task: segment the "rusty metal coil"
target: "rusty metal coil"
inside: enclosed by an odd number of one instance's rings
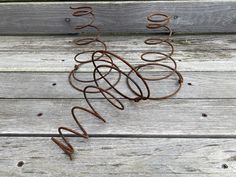
[[[52,141],[60,147],[69,157],[72,161],[72,154],[74,153],[74,149],[63,132],[67,131],[79,137],[87,139],[89,136],[87,132],[78,119],[76,115],[76,111],[83,111],[104,122],[106,122],[105,118],[95,109],[87,95],[90,94],[101,94],[110,104],[118,109],[123,110],[124,106],[120,100],[115,94],[122,98],[137,102],[141,100],[148,100],[146,99],[156,100],[169,98],[179,92],[183,82],[183,77],[177,70],[177,65],[172,56],[174,52],[174,47],[171,43],[170,37],[172,36],[172,30],[168,27],[171,17],[163,13],[155,13],[151,14],[147,17],[148,23],[146,27],[152,30],[163,29],[167,31],[164,37],[153,37],[143,41],[148,45],[156,45],[163,44],[169,46],[170,50],[168,53],[157,51],[151,51],[145,52],[141,55],[140,59],[147,63],[133,66],[122,57],[112,52],[108,51],[106,43],[100,39],[100,30],[95,24],[94,26],[95,18],[92,7],[86,6],[81,7],[70,7],[73,11],[72,15],[78,17],[87,17],[91,19],[85,24],[76,26],[75,29],[80,30],[89,28],[93,28],[95,31],[95,37],[87,37],[75,40],[75,44],[79,46],[84,46],[93,43],[100,43],[102,47],[100,50],[88,50],[77,53],[74,58],[75,62],[77,63],[74,68],[70,73],[68,79],[71,86],[75,89],[83,93],[83,95],[90,109],[79,106],[74,106],[71,110],[72,116],[79,130],[75,130],[64,126],[58,128],[58,133],[62,140],[52,137]],[[156,82],[168,78],[174,74],[179,78],[177,79],[178,87],[172,93],[159,97],[152,96],[151,93],[148,82]],[[167,75],[160,77],[152,78],[144,77],[138,70],[149,66],[155,66],[162,67],[171,71]],[[90,62],[94,67],[92,74],[93,79],[85,80],[77,77],[80,67]],[[127,84],[129,91],[133,93],[133,97],[128,95],[117,88],[116,87],[120,81],[122,76],[126,78],[125,84]],[[110,74],[115,72],[119,74],[117,80],[112,84],[107,77]],[[130,69],[128,73],[122,70],[114,61],[114,59]],[[151,59],[146,56],[152,54],[156,54],[161,56],[161,58],[155,59]],[[75,83],[79,82],[88,84],[83,88],[79,88]],[[88,59],[84,61],[80,57],[84,54],[91,55]],[[168,60],[173,63],[174,67],[159,62],[167,61]],[[109,86],[104,88],[98,83],[102,80]],[[130,76],[133,74],[140,80],[138,82]],[[108,69],[105,73],[101,69]],[[96,64],[100,62],[103,64]]]

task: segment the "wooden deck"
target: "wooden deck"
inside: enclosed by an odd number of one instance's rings
[[[76,1],[50,0],[50,2],[41,2],[46,0],[0,0],[0,141],[0,177],[131,177],[236,177],[236,42],[236,0],[183,0],[121,1]],[[133,65],[141,63],[140,54],[153,48],[146,45],[142,42],[148,38],[150,31],[146,29],[146,16],[152,12],[160,11],[168,14],[173,17],[170,25],[175,34],[172,38],[175,49],[173,58],[177,61],[179,71],[183,74],[184,82],[182,89],[175,97],[161,101],[142,101],[137,103],[122,99],[126,109],[122,111],[114,109],[101,97],[95,96],[91,99],[97,110],[104,116],[108,123],[103,123],[95,119],[88,119],[86,114],[81,114],[81,122],[91,137],[87,140],[66,134],[76,149],[73,162],[51,141],[51,136],[58,136],[57,127],[62,126],[77,128],[69,113],[72,107],[78,105],[87,105],[82,94],[74,90],[68,83],[68,74],[73,68],[75,63],[73,59],[79,48],[73,42],[78,36],[74,28],[78,23],[78,18],[72,16],[69,6],[90,5],[94,9],[96,18],[95,24],[99,26],[103,34],[102,39],[106,42],[108,49],[123,57]],[[166,91],[173,87],[171,80],[160,83],[153,82],[151,87]],[[94,68],[88,66],[80,68],[82,78],[87,78]],[[154,68],[150,68],[140,73],[151,77],[157,75],[160,71]],[[121,64],[122,69],[129,71],[127,67]],[[121,85],[121,90],[125,92],[127,88]],[[159,47],[159,51],[165,51],[165,47]]]
[[[126,109],[123,111],[119,111],[107,105],[104,99],[95,97],[93,102],[105,116],[108,122],[104,123],[91,119],[83,119],[82,122],[88,131],[91,137],[87,142],[79,138],[69,137],[77,150],[73,162],[69,160],[56,145],[51,142],[50,137],[57,134],[58,126],[65,125],[76,128],[71,118],[70,111],[71,107],[77,105],[86,105],[82,95],[71,88],[67,80],[68,73],[74,66],[73,56],[77,53],[77,49],[73,42],[76,36],[0,36],[0,140],[0,177],[57,176],[97,176],[101,177],[110,176],[122,177],[127,176],[135,177],[139,176],[146,177],[153,176],[164,177],[220,177],[224,176],[233,177],[236,173],[236,44],[236,35],[230,34],[226,35],[177,35],[172,38],[176,50],[174,57],[178,63],[178,67],[184,78],[184,84],[182,90],[174,97],[161,101],[143,101],[137,104],[123,99]],[[123,56],[132,64],[137,64],[141,62],[138,58],[142,51],[150,50],[142,42],[148,35],[127,35],[125,36],[104,36],[103,38],[111,50]],[[150,76],[156,74],[156,69],[151,69],[142,73]],[[88,77],[91,68],[87,67],[82,69],[84,77]],[[162,85],[162,89],[168,89],[171,83],[167,82]]]

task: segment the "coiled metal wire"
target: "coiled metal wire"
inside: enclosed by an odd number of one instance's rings
[[[87,132],[78,119],[75,112],[80,111],[85,112],[102,121],[106,122],[105,118],[95,109],[88,97],[88,94],[101,94],[110,104],[118,109],[123,110],[124,106],[119,98],[125,98],[129,100],[137,102],[141,100],[153,99],[154,100],[165,99],[174,95],[179,91],[182,85],[183,79],[182,75],[177,70],[177,65],[172,56],[174,52],[174,48],[171,42],[170,38],[172,35],[172,30],[168,27],[171,17],[163,13],[153,13],[147,17],[148,23],[146,27],[151,30],[156,30],[163,29],[168,33],[159,37],[155,37],[149,38],[144,41],[146,45],[158,45],[163,44],[169,47],[170,51],[167,53],[161,52],[157,50],[145,52],[141,55],[141,59],[146,63],[135,66],[133,66],[122,57],[110,51],[108,51],[106,43],[100,39],[100,31],[98,27],[94,25],[95,17],[92,7],[86,6],[82,7],[70,7],[73,11],[72,15],[78,17],[85,17],[89,20],[85,24],[79,25],[75,27],[76,30],[80,30],[90,28],[95,31],[94,37],[83,37],[85,38],[75,40],[75,44],[79,46],[85,46],[93,43],[97,43],[101,45],[101,49],[97,50],[88,50],[77,53],[74,58],[75,62],[77,63],[74,68],[70,73],[68,78],[71,86],[75,89],[83,93],[85,99],[89,107],[87,108],[80,106],[74,106],[71,110],[72,117],[78,127],[78,130],[63,126],[58,128],[58,133],[62,140],[54,137],[51,138],[53,142],[57,144],[69,157],[72,161],[72,155],[75,150],[63,132],[69,132],[79,137],[87,139],[89,136]],[[165,79],[175,74],[178,78],[178,86],[179,85],[175,91],[166,95],[158,97],[152,95],[148,82],[156,82]],[[167,75],[161,77],[153,78],[143,77],[139,70],[149,66],[155,67],[156,66],[161,67],[170,71]],[[84,80],[78,77],[79,70],[81,66],[89,63],[95,67],[92,73],[92,79]],[[116,87],[121,81],[121,77],[125,77],[126,82],[123,84],[127,84],[129,90],[132,94],[130,95]],[[113,83],[109,80],[108,76],[114,72],[118,74],[117,80]],[[117,62],[121,63],[129,69],[128,74],[118,66]],[[167,60],[173,63],[174,67],[172,67],[160,62],[167,61]],[[147,57],[151,54],[158,55],[160,58],[152,59]],[[91,56],[86,60],[82,60],[81,56],[85,54]],[[88,84],[84,87],[78,87],[78,82]],[[101,81],[107,85],[106,87],[101,85]]]

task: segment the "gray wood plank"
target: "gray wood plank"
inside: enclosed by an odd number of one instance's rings
[[[125,107],[123,111],[116,109],[104,100],[98,99],[92,99],[91,102],[95,108],[108,122],[104,123],[85,113],[76,111],[78,118],[90,135],[105,135],[103,136],[114,135],[118,136],[121,135],[169,136],[215,136],[236,136],[236,121],[234,118],[236,111],[236,99],[197,99],[193,100],[185,99],[172,99],[160,101],[148,101],[136,103],[125,100],[121,100]],[[26,134],[30,135],[34,134],[38,135],[57,134],[57,128],[62,125],[79,130],[72,118],[70,111],[73,106],[83,106],[88,108],[87,104],[85,100],[71,99],[9,99],[7,100],[0,100],[0,135],[6,134],[19,135]]]
[[[103,32],[150,32],[145,29],[147,15],[154,11],[160,11],[168,13],[173,16],[175,16],[171,26],[175,32],[186,32],[190,33],[203,32],[236,32],[235,16],[236,4],[234,0],[222,1],[214,1],[210,0],[200,1],[162,1],[116,2],[45,2],[5,3],[0,5],[0,15],[1,19],[0,24],[0,34],[34,34],[38,33],[43,34],[54,33],[75,33],[74,28],[75,25],[84,20],[79,21],[79,20],[71,16],[71,11],[69,10],[69,6],[91,5],[94,9],[96,14],[96,22]],[[65,21],[65,18],[72,18],[69,23]]]
[[[152,176],[169,177],[218,177],[222,176],[226,177],[230,177],[234,176],[236,171],[235,166],[235,145],[236,141],[233,139],[159,139],[127,138],[123,139],[115,138],[92,138],[87,141],[84,141],[78,138],[70,138],[76,149],[76,153],[72,162],[52,143],[50,139],[46,137],[42,138],[31,138],[27,137],[21,138],[8,137],[4,138],[2,136],[0,149],[1,155],[0,172],[2,176],[20,177],[43,176],[77,176],[115,176],[120,177],[127,176],[138,177],[136,176],[148,177]],[[24,164],[20,167],[16,166],[21,160]],[[222,164],[226,164],[228,168],[222,168]]]
[[[55,2],[53,1],[58,2],[66,2],[66,0],[0,0],[0,2]],[[224,1],[228,2],[230,0],[184,0],[190,2],[204,1],[208,1],[208,2],[212,1],[216,2],[214,1]],[[145,1],[141,0],[136,0],[139,1],[143,2],[146,1],[154,1],[152,2],[156,1],[157,2],[161,0],[143,0]],[[98,1],[96,0],[92,0],[89,2]],[[171,0],[163,0],[166,1],[173,1]],[[173,0],[176,1],[183,1],[181,0]],[[77,1],[75,0],[70,0],[71,2],[73,1]],[[118,1],[116,0],[110,0],[112,1]],[[103,1],[105,2],[106,1],[110,1],[108,0]],[[82,0],[80,1],[84,1],[86,0]]]
[[[78,46],[73,43],[74,40],[83,38],[88,37],[94,37],[90,36],[66,35],[46,35],[40,36],[36,35],[24,36],[14,36],[0,36],[0,51],[3,52],[30,51],[36,51],[38,50],[51,52],[66,51],[70,50],[74,52],[80,50],[86,50],[91,49],[91,46],[95,47],[100,46],[97,42],[93,45]],[[236,50],[236,34],[202,34],[200,35],[174,35],[171,37],[172,43],[175,47],[177,51],[192,51],[201,50],[205,51],[210,50]],[[115,51],[137,51],[153,49],[160,50],[164,49],[163,45],[147,45],[143,42],[147,39],[151,37],[164,37],[160,35],[144,34],[129,34],[125,35],[103,35],[99,38],[107,44],[109,50]]]
[[[0,97],[3,98],[83,98],[83,94],[77,91],[70,86],[68,82],[68,73],[26,73],[0,73]],[[235,98],[236,86],[236,72],[182,72],[184,79],[183,86],[181,90],[174,98]],[[161,81],[148,83],[150,87],[152,93],[159,96],[167,93],[173,91],[173,89],[176,89],[176,79],[172,78]],[[122,80],[117,87],[121,91],[126,94],[131,95],[129,90],[127,89],[127,85]],[[160,76],[160,72],[146,72],[142,74],[147,77],[155,77]],[[86,80],[92,78],[91,73],[80,73],[79,77]],[[108,79],[115,81],[117,79],[117,75],[111,74]],[[83,88],[88,84],[77,83],[76,85],[81,88]],[[99,95],[94,95],[94,94],[90,97],[102,97]],[[101,86],[107,86],[102,83]],[[55,86],[51,85],[56,82]]]
[[[66,36],[2,36],[0,39],[0,71],[69,71],[75,63],[73,59],[74,55],[79,51],[88,50],[88,47],[83,47],[78,50],[78,47],[74,45],[72,41],[78,38],[77,36],[68,37]],[[173,37],[175,49],[174,58],[178,63],[179,70],[184,71],[236,71],[236,35],[198,35],[182,36],[178,35]],[[152,47],[144,45],[143,41],[151,36],[146,35],[136,36],[133,35],[129,36],[105,36],[101,38],[108,43],[108,49],[115,52],[119,55],[124,57],[126,60],[132,64],[138,64],[143,62],[139,59],[142,52],[153,50],[157,50],[164,51],[164,47],[158,46]],[[80,71],[90,71],[91,67],[87,64],[86,67],[82,67]],[[89,46],[97,49],[101,49],[99,45]],[[84,57],[89,57],[89,55],[85,55]]]

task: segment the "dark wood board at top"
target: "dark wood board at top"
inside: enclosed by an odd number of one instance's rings
[[[75,6],[88,5],[93,7],[96,15],[96,24],[101,28],[103,32],[114,33],[150,33],[150,31],[146,29],[146,16],[152,12],[157,11],[161,11],[169,14],[174,17],[172,21],[171,26],[176,33],[199,33],[222,32],[236,32],[236,2],[231,0],[225,1],[219,1],[205,0],[203,1],[195,0],[189,1],[106,1],[74,2],[22,2],[0,3],[0,34],[67,34],[76,33],[74,26],[85,21],[83,19],[79,20],[79,19],[71,16],[70,6]],[[64,18],[71,18],[70,22],[66,22]]]

